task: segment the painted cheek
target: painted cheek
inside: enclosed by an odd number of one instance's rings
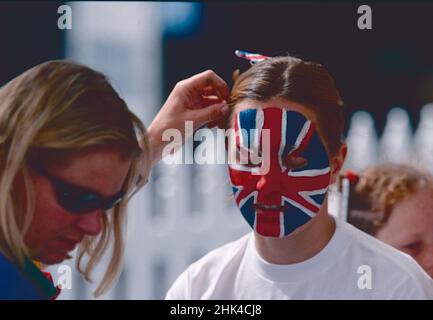
[[[253,187],[255,190],[255,186],[257,182],[260,177],[259,175],[254,175],[248,172],[235,170],[229,167],[229,173],[232,184],[237,185],[244,185],[249,187]]]

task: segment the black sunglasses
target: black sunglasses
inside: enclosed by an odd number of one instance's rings
[[[82,214],[91,212],[98,209],[108,210],[114,207],[122,200],[125,195],[124,190],[108,198],[103,197],[99,194],[95,192],[66,182],[59,178],[52,175],[39,165],[31,165],[32,169],[41,175],[49,179],[53,186],[55,191],[56,199],[63,208],[72,213]]]

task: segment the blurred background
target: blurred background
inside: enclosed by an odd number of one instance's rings
[[[207,69],[213,69],[231,85],[231,73],[236,69],[247,70],[248,63],[235,57],[234,50],[241,49],[273,56],[287,53],[322,63],[334,77],[344,100],[347,120],[346,133],[349,150],[346,168],[357,170],[384,161],[411,162],[433,170],[433,4],[402,2],[387,4],[375,1],[371,5],[373,20],[373,30],[359,30],[357,26],[359,4],[332,3],[260,2],[195,3],[181,2],[6,2],[0,2],[0,35],[3,43],[0,52],[0,86],[31,67],[46,60],[67,58],[86,64],[106,74],[134,112],[148,125],[163,103],[176,82]],[[149,184],[134,197],[129,210],[126,254],[124,268],[116,286],[100,298],[111,299],[161,299],[175,278],[191,263],[215,247],[239,237],[249,230],[230,196],[231,192],[225,165],[168,165],[161,162],[153,171]],[[72,289],[63,291],[60,299],[91,299],[95,284],[86,284],[74,270]],[[63,3],[72,7],[72,30],[59,30],[57,9]],[[95,271],[95,283],[100,278],[103,267]],[[55,279],[57,275],[55,265],[51,270]]]

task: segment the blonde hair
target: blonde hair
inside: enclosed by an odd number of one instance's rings
[[[353,190],[356,194],[356,198],[361,199],[365,203],[364,208],[372,213],[368,214],[363,211],[365,215],[364,220],[365,231],[371,234],[375,234],[388,220],[395,205],[402,201],[409,196],[423,189],[428,188],[433,189],[433,177],[427,172],[408,165],[388,163],[367,168],[359,176],[359,180]],[[367,224],[365,220],[369,220]]]
[[[101,259],[102,255],[111,247],[110,261],[105,273],[94,294],[98,296],[107,290],[117,277],[121,267],[124,248],[123,230],[125,226],[126,205],[133,192],[143,185],[149,173],[151,164],[149,150],[149,144],[143,124],[128,108],[124,100],[119,97],[104,75],[85,66],[67,61],[48,61],[30,69],[0,88],[0,252],[13,261],[21,265],[30,253],[24,242],[24,236],[31,224],[34,208],[34,195],[28,171],[28,163],[36,158],[46,162],[66,163],[70,157],[83,151],[101,147],[116,148],[125,158],[132,159],[132,164],[124,185],[128,195],[112,210],[112,214],[103,216],[101,235],[94,237],[85,237],[78,249],[77,269],[89,282],[91,272]],[[17,173],[22,173],[25,189],[24,194],[14,193],[14,181]],[[82,267],[83,257],[88,257],[87,263]]]

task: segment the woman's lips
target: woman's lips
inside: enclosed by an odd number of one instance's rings
[[[255,204],[256,209],[260,211],[282,211],[286,209],[288,207],[278,204]]]

